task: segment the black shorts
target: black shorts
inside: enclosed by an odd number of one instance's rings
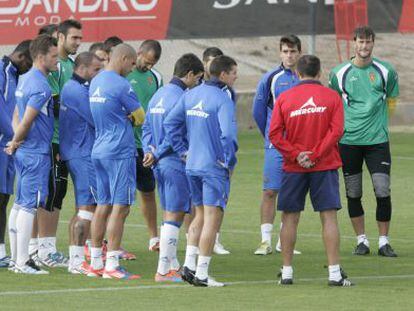
[[[155,189],[155,179],[154,174],[151,168],[144,167],[142,163],[144,157],[144,153],[142,148],[137,148],[137,152],[138,154],[136,162],[136,175],[137,181],[136,179],[137,189],[141,192],[153,192]]]
[[[339,144],[339,149],[343,164],[343,172],[345,176],[362,173],[363,162],[365,161],[370,174],[379,173],[390,175],[391,163],[391,157],[389,143],[385,143],[370,145],[353,145]]]
[[[53,211],[56,208],[60,210],[62,207],[63,200],[66,194],[67,190],[68,174],[68,170],[66,165],[64,161],[57,160],[57,156],[59,153],[59,145],[52,142],[51,159],[51,171],[49,177],[49,193],[45,209],[49,211]]]

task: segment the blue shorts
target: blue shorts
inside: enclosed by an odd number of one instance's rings
[[[205,205],[221,207],[222,209],[226,208],[230,187],[229,186],[230,182],[228,177],[222,177],[202,176],[188,175],[188,178],[190,187],[192,203],[195,206]]]
[[[70,173],[74,186],[75,197],[76,205],[77,207],[84,206],[96,205],[96,178],[95,169],[91,161],[90,156],[85,158],[81,158],[68,160],[66,164]]]
[[[92,162],[95,168],[97,187],[97,205],[124,205],[129,206],[133,204],[135,200],[136,182],[136,161],[135,157],[124,159],[92,159]]]
[[[0,146],[0,193],[5,194],[13,194],[13,190],[15,174],[15,168],[14,163],[13,156],[8,155],[3,151],[3,147]]]
[[[36,154],[20,152],[18,149],[14,157],[15,163],[17,182],[15,203],[26,209],[34,211],[39,207],[45,207],[46,200],[48,195],[49,185],[49,176],[51,168],[50,155],[44,154]]]
[[[191,199],[189,186],[184,165],[180,171],[180,169],[165,165],[158,165],[154,171],[157,182],[157,184],[161,205],[164,210],[170,212],[180,212],[191,213]]]
[[[283,173],[282,167],[283,163],[283,158],[281,154],[274,148],[270,149],[266,148],[265,151],[264,165],[263,176],[263,190],[272,190],[279,191],[281,184]]]
[[[314,211],[320,212],[328,210],[337,209],[337,210],[341,208],[339,189],[339,185],[338,170],[331,170],[326,171],[305,173],[291,173],[285,172],[283,176],[282,183],[278,198],[278,204],[277,209],[281,211],[290,212],[299,212],[304,210],[306,194],[309,192]]]

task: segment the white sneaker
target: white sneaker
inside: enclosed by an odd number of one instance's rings
[[[16,265],[15,268],[14,272],[16,273],[23,274],[40,275],[44,275],[49,274],[49,272],[41,269],[35,265],[34,261],[29,259],[26,263],[26,264],[20,267]]]
[[[14,261],[12,260],[10,260],[9,265],[7,269],[9,270],[7,271],[16,272],[15,269],[16,271],[16,265]]]
[[[154,237],[149,240],[149,251],[155,252],[159,252],[160,245],[160,241],[159,237]]]
[[[278,243],[275,248],[275,251],[279,253],[281,253],[281,244]],[[295,250],[292,252],[296,255],[298,255],[302,254],[301,251]]]
[[[64,253],[57,252],[53,253],[49,253],[46,259],[40,259],[41,264],[48,267],[68,267],[69,265],[69,259],[62,254]]]
[[[267,255],[272,253],[272,246],[271,248],[270,242],[266,241],[261,242],[261,243],[257,249],[254,253],[256,255]]]
[[[209,276],[208,275],[207,279],[201,280],[196,277],[194,279],[193,285],[197,287],[224,287],[225,285],[224,283],[216,281],[215,279]]]
[[[230,254],[230,251],[226,250],[222,244],[218,241],[216,241],[214,246],[213,251],[215,254],[222,255],[226,255]]]

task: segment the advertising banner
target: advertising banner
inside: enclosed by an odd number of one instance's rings
[[[74,18],[81,21],[84,27],[83,33],[85,42],[101,41],[110,36],[117,35],[125,40],[164,39],[239,37],[279,35],[289,33],[308,34],[311,25],[310,12],[311,3],[315,3],[316,11],[316,34],[335,33],[333,0],[0,0],[0,44],[13,44],[35,36],[41,26],[52,23],[56,24],[68,18]],[[412,0],[368,0],[368,23],[378,32],[398,32],[398,26],[406,31],[412,27],[412,13],[414,9]],[[404,17],[403,24],[399,21]]]
[[[37,33],[40,27],[47,24],[56,24],[68,18],[73,18],[82,21],[84,41],[98,41],[114,35],[120,36],[126,40],[136,40],[149,38],[162,39],[166,37],[170,16],[172,0],[47,0],[0,0],[0,44],[11,44],[19,42],[25,39],[33,38]]]

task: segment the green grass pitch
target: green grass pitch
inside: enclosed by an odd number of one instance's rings
[[[49,276],[29,276],[17,275],[4,269],[0,270],[0,310],[227,310],[262,310],[266,309],[309,310],[412,310],[414,302],[414,241],[413,237],[414,209],[414,160],[414,133],[392,133],[391,142],[393,159],[392,178],[393,216],[390,236],[392,245],[398,254],[399,258],[381,258],[374,254],[366,257],[356,257],[351,254],[355,241],[346,208],[339,212],[342,264],[349,276],[357,285],[352,288],[328,288],[326,262],[322,241],[319,216],[313,212],[308,202],[300,221],[297,248],[304,253],[295,257],[294,264],[295,285],[288,288],[277,286],[276,275],[281,263],[280,253],[262,257],[254,256],[253,252],[260,242],[259,217],[259,206],[261,195],[263,153],[262,140],[256,131],[240,133],[239,163],[233,178],[230,203],[225,216],[222,231],[222,243],[231,250],[231,256],[213,256],[211,274],[219,280],[230,283],[226,288],[197,288],[187,285],[160,285],[153,281],[157,263],[157,255],[147,251],[148,236],[136,203],[131,211],[125,232],[123,246],[137,254],[138,260],[124,264],[130,271],[142,274],[142,279],[137,281],[122,281],[95,279],[69,274],[62,268],[52,269]],[[364,173],[364,204],[366,212],[367,235],[370,239],[372,252],[376,253],[378,240],[375,218],[375,201],[370,180],[365,168]],[[66,198],[58,235],[59,249],[67,253],[67,222],[73,213],[74,199],[71,185]],[[185,246],[185,235],[181,234],[179,257],[183,262]],[[342,179],[342,201],[345,205]]]

